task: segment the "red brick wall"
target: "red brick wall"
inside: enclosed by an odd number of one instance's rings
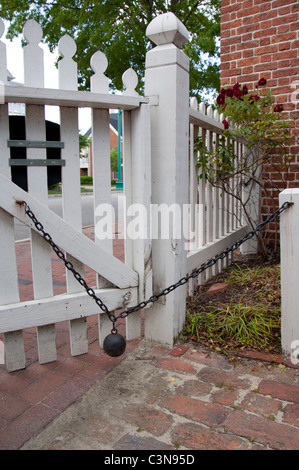
[[[290,120],[293,127],[291,152],[294,157],[287,187],[299,187],[299,146],[298,142],[299,130],[299,123],[294,120],[299,118],[299,0],[222,0],[221,5],[221,85],[225,87],[236,82],[245,83],[253,88],[259,79],[263,77],[267,79],[267,85],[273,92],[276,102],[284,105],[283,118]],[[262,214],[266,214],[270,209],[264,197],[262,207]]]
[[[118,133],[117,135],[114,131],[110,129],[110,149],[111,151],[114,147],[118,147]]]

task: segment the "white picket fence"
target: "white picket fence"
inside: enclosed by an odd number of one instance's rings
[[[121,94],[110,94],[106,75],[107,59],[101,51],[96,52],[90,60],[94,74],[91,78],[91,92],[77,91],[77,68],[73,58],[76,51],[76,44],[67,34],[59,40],[58,48],[62,58],[59,62],[59,89],[44,88],[44,67],[42,50],[39,45],[42,35],[41,27],[32,19],[24,25],[24,34],[27,44],[24,48],[24,86],[12,87],[5,82],[7,77],[5,46],[0,42],[0,78],[4,84],[4,98],[0,108],[0,253],[2,262],[0,273],[0,333],[4,334],[6,361],[8,371],[24,368],[26,363],[23,338],[23,329],[36,327],[40,363],[56,361],[55,323],[69,319],[71,352],[75,356],[88,351],[86,317],[95,314],[99,315],[99,345],[111,328],[111,322],[95,305],[69,271],[66,271],[67,294],[53,296],[53,285],[50,247],[36,230],[17,201],[25,201],[78,271],[84,276],[84,266],[88,266],[97,273],[96,293],[112,311],[131,306],[170,285],[242,236],[246,230],[236,215],[239,210],[231,198],[222,196],[203,179],[199,180],[193,143],[197,135],[201,133],[210,149],[224,129],[218,117],[208,113],[193,100],[189,107],[189,60],[179,47],[188,40],[188,32],[172,13],[156,17],[148,27],[147,36],[158,45],[146,55],[145,98],[136,94],[137,76],[130,68],[123,76],[125,91]],[[94,207],[111,203],[110,168],[109,109],[123,109],[124,189],[126,205],[125,232],[132,218],[131,207],[142,207],[146,210],[142,222],[143,237],[125,237],[125,264],[113,256],[111,239],[92,241],[82,234],[78,113],[79,107],[92,108],[92,131]],[[61,158],[66,164],[62,167],[63,218],[56,216],[48,207],[47,180],[47,166],[34,164],[34,160],[46,160],[45,125],[45,105],[60,106]],[[171,346],[182,330],[185,317],[186,287],[181,287],[146,310],[144,331],[145,336]],[[26,108],[26,141],[22,143],[27,149],[28,194],[11,182],[8,103],[24,103]],[[163,239],[151,239],[151,207],[155,205],[190,205],[190,230],[197,232],[191,251],[186,248],[185,235]],[[20,303],[14,232],[14,217],[30,226],[34,300]],[[141,336],[141,315],[137,312],[127,317],[126,338],[131,339]],[[189,284],[189,294],[205,279],[201,276]],[[222,269],[224,265],[219,262],[209,276]],[[199,204],[203,209],[198,220],[195,215]]]
[[[194,97],[191,101],[190,114],[190,187],[191,221],[191,231],[196,230],[197,242],[198,246],[190,250],[187,255],[187,271],[190,272],[244,236],[249,228],[242,218],[242,211],[239,200],[231,195],[222,192],[219,187],[214,187],[203,177],[199,178],[202,169],[196,167],[198,159],[194,146],[195,139],[200,135],[208,150],[212,152],[219,142],[220,137],[223,131],[222,116],[210,107],[206,108],[205,104],[201,103],[198,110],[198,103]],[[202,274],[197,281],[201,282],[216,274],[231,262],[231,256],[229,256]],[[238,193],[238,198],[241,196],[243,189],[236,167],[236,175],[228,185]],[[240,158],[244,150],[244,144],[236,141],[234,145],[235,155]],[[203,213],[199,219],[196,218],[196,204],[202,206]],[[192,287],[196,286],[195,280]]]

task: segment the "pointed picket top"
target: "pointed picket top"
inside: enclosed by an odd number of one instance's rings
[[[90,62],[91,67],[95,74],[91,76],[91,92],[98,93],[109,93],[109,81],[108,77],[106,77],[104,73],[108,66],[108,61],[104,53],[100,51],[96,51],[92,56]]]
[[[27,45],[23,47],[24,63],[24,85],[26,86],[44,88],[44,50],[38,45],[41,41],[43,36],[43,32],[41,26],[35,20],[31,19],[26,22],[23,28],[23,35],[27,43]]]
[[[6,50],[6,46],[4,42],[0,40],[0,86],[2,86],[7,83],[7,65]],[[2,37],[5,31],[5,25],[2,19],[0,17],[0,38]],[[0,89],[0,103],[4,102],[1,98],[3,97],[3,94]]]
[[[125,90],[122,95],[135,96],[139,96],[135,89],[137,89],[136,88],[138,84],[138,77],[136,72],[131,68],[129,68],[123,73],[122,78],[123,84],[125,88]]]
[[[213,110],[212,106],[208,106],[207,111],[207,116],[211,118],[213,118]]]
[[[73,60],[73,56],[76,54],[77,48],[75,41],[67,33],[58,41],[58,49],[59,53],[62,58],[58,61],[59,84],[59,88],[65,90],[77,90],[78,86],[77,63]]]
[[[190,102],[190,108],[195,109],[193,110],[198,110],[198,102],[196,97],[191,97]]]
[[[199,106],[199,112],[203,113],[201,114],[206,114],[206,106],[204,102],[201,102]]]
[[[219,113],[217,109],[215,109],[214,112],[214,119],[219,122],[220,117]]]

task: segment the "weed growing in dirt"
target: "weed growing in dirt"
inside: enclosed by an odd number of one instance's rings
[[[186,321],[184,331],[185,339],[190,339],[194,342],[200,342],[213,348],[222,350],[246,348],[279,352],[280,346],[280,265],[262,266],[258,264],[249,266],[241,263],[233,265],[223,273],[199,288],[194,297],[187,301]],[[225,282],[229,284],[227,291],[209,296],[205,292],[216,282]]]

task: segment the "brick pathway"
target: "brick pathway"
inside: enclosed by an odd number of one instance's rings
[[[89,352],[85,355],[74,357],[70,356],[67,321],[56,326],[58,359],[55,363],[40,365],[37,356],[35,329],[25,330],[24,335],[27,364],[26,369],[8,374],[4,365],[0,365],[0,449],[60,449],[162,450],[231,449],[267,449],[294,450],[299,448],[299,369],[284,365],[281,358],[273,358],[268,355],[258,355],[254,358],[236,357],[234,361],[228,361],[223,355],[188,345],[179,345],[172,349],[142,340],[129,341],[125,355],[120,358],[111,358],[105,355],[98,344],[97,320],[97,316],[88,318],[88,330]],[[17,248],[19,259],[20,296],[23,300],[32,298],[32,285],[29,243],[18,243]],[[65,292],[64,268],[53,254],[54,294]],[[115,242],[116,256],[123,257],[122,244]],[[92,284],[94,273],[88,272],[88,281]],[[92,237],[91,227],[85,233]]]

